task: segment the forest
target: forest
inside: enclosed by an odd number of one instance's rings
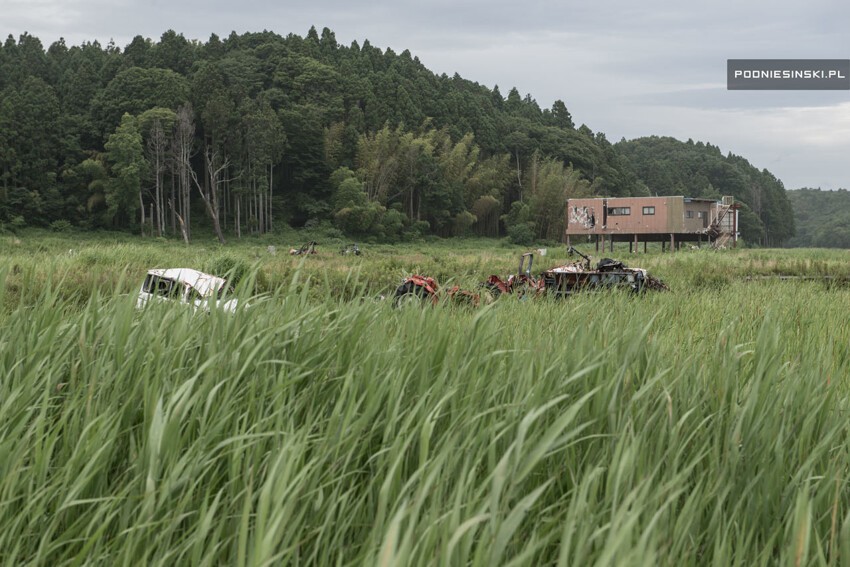
[[[741,235],[748,244],[777,247],[794,235],[794,221],[782,182],[766,170],[759,170],[744,159],[706,143],[653,137],[615,143],[584,125],[577,126],[562,99],[543,109],[532,96],[512,88],[506,93],[460,77],[431,72],[411,52],[374,47],[366,40],[341,46],[331,30],[311,28],[305,37],[264,32],[191,40],[170,29],[156,41],[138,36],[124,47],[93,41],[70,47],[62,39],[46,47],[33,35],[9,36],[0,49],[0,229],[45,226],[58,231],[110,229],[190,240],[197,229],[214,233],[220,241],[274,231],[278,226],[319,227],[366,240],[393,242],[433,236],[509,236],[514,243],[562,239],[564,201],[573,196],[621,196],[683,194],[690,196],[734,195],[741,203]]]
[[[628,162],[637,177],[655,193],[696,197],[719,198],[724,195],[732,195],[740,205],[739,213],[740,229],[745,242],[760,246],[777,247],[795,234],[795,218],[783,183],[766,169],[760,171],[742,157],[731,154],[723,155],[718,147],[691,140],[683,142],[667,137],[652,136],[618,143],[615,147]]]
[[[845,188],[834,191],[807,188],[789,191],[787,195],[794,210],[797,231],[795,236],[786,242],[787,247],[850,248],[850,193]]]

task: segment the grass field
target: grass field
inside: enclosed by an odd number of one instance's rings
[[[616,249],[613,256],[651,270],[670,284],[674,292],[636,297],[622,293],[577,296],[565,301],[503,299],[479,309],[450,306],[397,310],[375,299],[413,271],[469,286],[490,273],[512,272],[519,249],[486,240],[364,247],[363,257],[339,257],[336,242],[320,247],[321,255],[300,260],[284,254],[292,242],[250,240],[223,248],[111,236],[70,238],[42,233],[0,237],[0,556],[2,564],[205,565],[349,564],[602,565],[850,565],[850,326],[846,325],[850,288],[817,282],[745,281],[749,275],[849,275],[846,251],[752,250],[629,256]],[[241,294],[264,293],[249,310],[201,315],[163,304],[137,313],[133,297],[146,268],[184,265],[204,269],[250,266]],[[549,249],[539,268],[565,261],[564,249]]]

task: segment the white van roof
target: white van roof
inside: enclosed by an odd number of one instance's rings
[[[152,269],[146,273],[180,282],[198,291],[202,296],[206,296],[220,289],[226,285],[227,280],[189,268],[170,268],[166,269]]]

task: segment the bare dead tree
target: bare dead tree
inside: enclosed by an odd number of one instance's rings
[[[175,207],[173,201],[169,200],[169,205],[174,215],[179,222],[179,225],[183,239],[185,244],[189,245],[189,235],[187,231],[185,222],[181,215],[177,212]]]
[[[166,150],[168,146],[168,140],[160,120],[157,119],[153,121],[147,143],[149,158],[153,165],[154,179],[154,199],[157,235],[161,237],[165,230],[164,183],[164,174],[167,169],[166,156]]]
[[[194,155],[194,141],[195,133],[194,114],[190,103],[178,107],[174,136],[174,140],[172,145],[173,155],[178,182],[179,206],[178,221],[182,216],[181,225],[181,230],[184,234],[184,239],[191,239],[191,231],[190,196],[191,191],[193,174],[191,164],[191,159]]]
[[[171,232],[172,234],[176,233],[176,210],[173,205],[176,198],[175,166],[172,160],[169,160],[169,166],[171,173],[170,177],[171,181],[169,205],[171,212]]]
[[[235,210],[235,221],[237,238],[241,240],[241,202],[242,200],[241,193],[236,195]]]
[[[273,176],[274,164],[270,162],[269,167],[268,199],[267,228],[270,233],[273,229],[273,215],[272,211],[273,183]]]
[[[139,194],[140,214],[141,212],[140,221],[140,232],[142,237],[146,236],[145,235],[145,225],[146,221],[145,214],[145,204],[143,198],[143,194],[144,192],[142,187],[140,186],[139,190]]]
[[[208,215],[213,225],[214,231],[220,243],[225,244],[225,239],[221,227],[219,215],[219,193],[221,185],[225,182],[224,175],[230,165],[229,159],[220,157],[218,151],[214,150],[208,146],[205,150],[205,160],[209,182],[201,185],[196,174],[192,168],[188,168],[192,179],[202,198]]]

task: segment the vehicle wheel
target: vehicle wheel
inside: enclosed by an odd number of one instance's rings
[[[406,282],[397,288],[393,301],[393,307],[400,308],[412,305],[421,305],[430,295],[424,287],[417,285],[412,282]]]

